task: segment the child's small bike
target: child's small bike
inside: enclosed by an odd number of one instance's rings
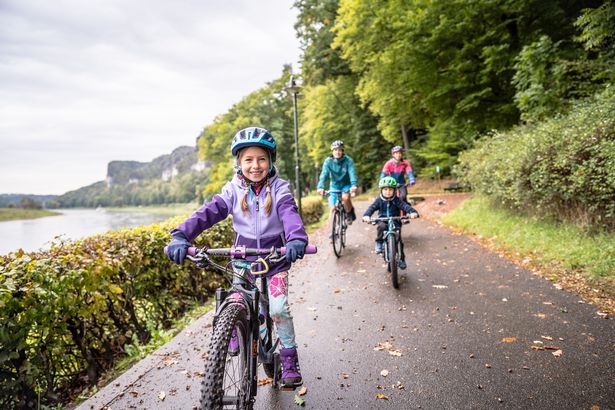
[[[403,253],[401,238],[401,228],[394,223],[395,220],[399,220],[403,221],[411,218],[406,215],[405,216],[391,217],[385,217],[371,218],[370,221],[373,225],[379,222],[387,222],[387,227],[383,234],[384,245],[383,256],[385,263],[387,263],[387,269],[389,273],[390,271],[392,284],[395,289],[399,288],[398,272],[399,262]]]
[[[325,195],[337,195],[336,205],[334,209],[333,219],[331,225],[332,229],[331,238],[334,254],[339,258],[342,254],[344,247],[345,249],[346,231],[348,226],[346,221],[347,215],[341,199],[342,191],[340,190],[323,191]]]
[[[267,376],[271,378],[273,387],[285,389],[280,383],[281,369],[279,354],[276,350],[279,343],[269,312],[267,285],[267,278],[261,278],[259,286],[250,278],[269,272],[269,263],[276,263],[284,260],[286,248],[259,249],[236,246],[229,248],[212,249],[189,247],[187,258],[201,268],[211,266],[223,272],[231,284],[229,289],[217,288],[216,293],[216,308],[210,344],[207,353],[201,395],[200,409],[253,409],[257,389],[257,364],[261,363]],[[223,266],[211,260],[209,256],[218,256],[232,258],[227,266]],[[232,336],[237,338],[236,351],[229,352],[229,344]],[[315,246],[307,245],[305,254],[315,254],[317,250]],[[254,262],[247,261],[246,256],[258,256],[258,260]]]

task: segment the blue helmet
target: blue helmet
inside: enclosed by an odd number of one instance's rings
[[[271,161],[275,163],[276,157],[276,143],[270,132],[263,128],[257,127],[248,127],[237,132],[233,138],[231,146],[231,152],[234,157],[238,156],[239,151],[243,148],[250,146],[258,146],[267,150],[271,155]]]

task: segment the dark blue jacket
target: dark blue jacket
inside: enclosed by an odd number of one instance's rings
[[[370,217],[378,209],[378,217],[400,216],[400,209],[404,211],[408,214],[413,213],[418,213],[413,207],[406,203],[402,201],[399,197],[395,196],[392,200],[388,201],[383,200],[380,195],[368,208],[363,215]]]

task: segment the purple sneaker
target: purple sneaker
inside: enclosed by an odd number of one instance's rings
[[[229,342],[228,349],[228,355],[231,356],[237,356],[239,352],[239,342],[238,340],[236,328],[233,328],[231,338]]]
[[[280,356],[282,368],[282,374],[281,381],[282,387],[293,388],[302,385],[302,378],[298,361],[297,348],[280,348]]]

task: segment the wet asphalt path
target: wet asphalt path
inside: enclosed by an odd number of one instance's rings
[[[321,230],[311,234],[311,242],[319,245],[319,254],[300,261],[292,271],[290,295],[297,334],[301,366],[307,392],[303,397],[307,409],[592,409],[615,409],[615,320],[603,318],[594,306],[582,302],[580,298],[523,269],[465,237],[422,218],[403,227],[408,269],[401,271],[400,290],[393,289],[380,256],[373,254],[375,227],[357,222],[349,228],[347,247],[341,259],[336,259],[327,240],[328,232]],[[206,314],[169,343],[142,361],[81,405],[79,409],[191,409],[198,404],[202,358],[210,330],[211,314]],[[280,392],[266,385],[259,387],[256,409],[293,409],[296,392]],[[358,210],[363,210],[368,203],[357,203]]]

